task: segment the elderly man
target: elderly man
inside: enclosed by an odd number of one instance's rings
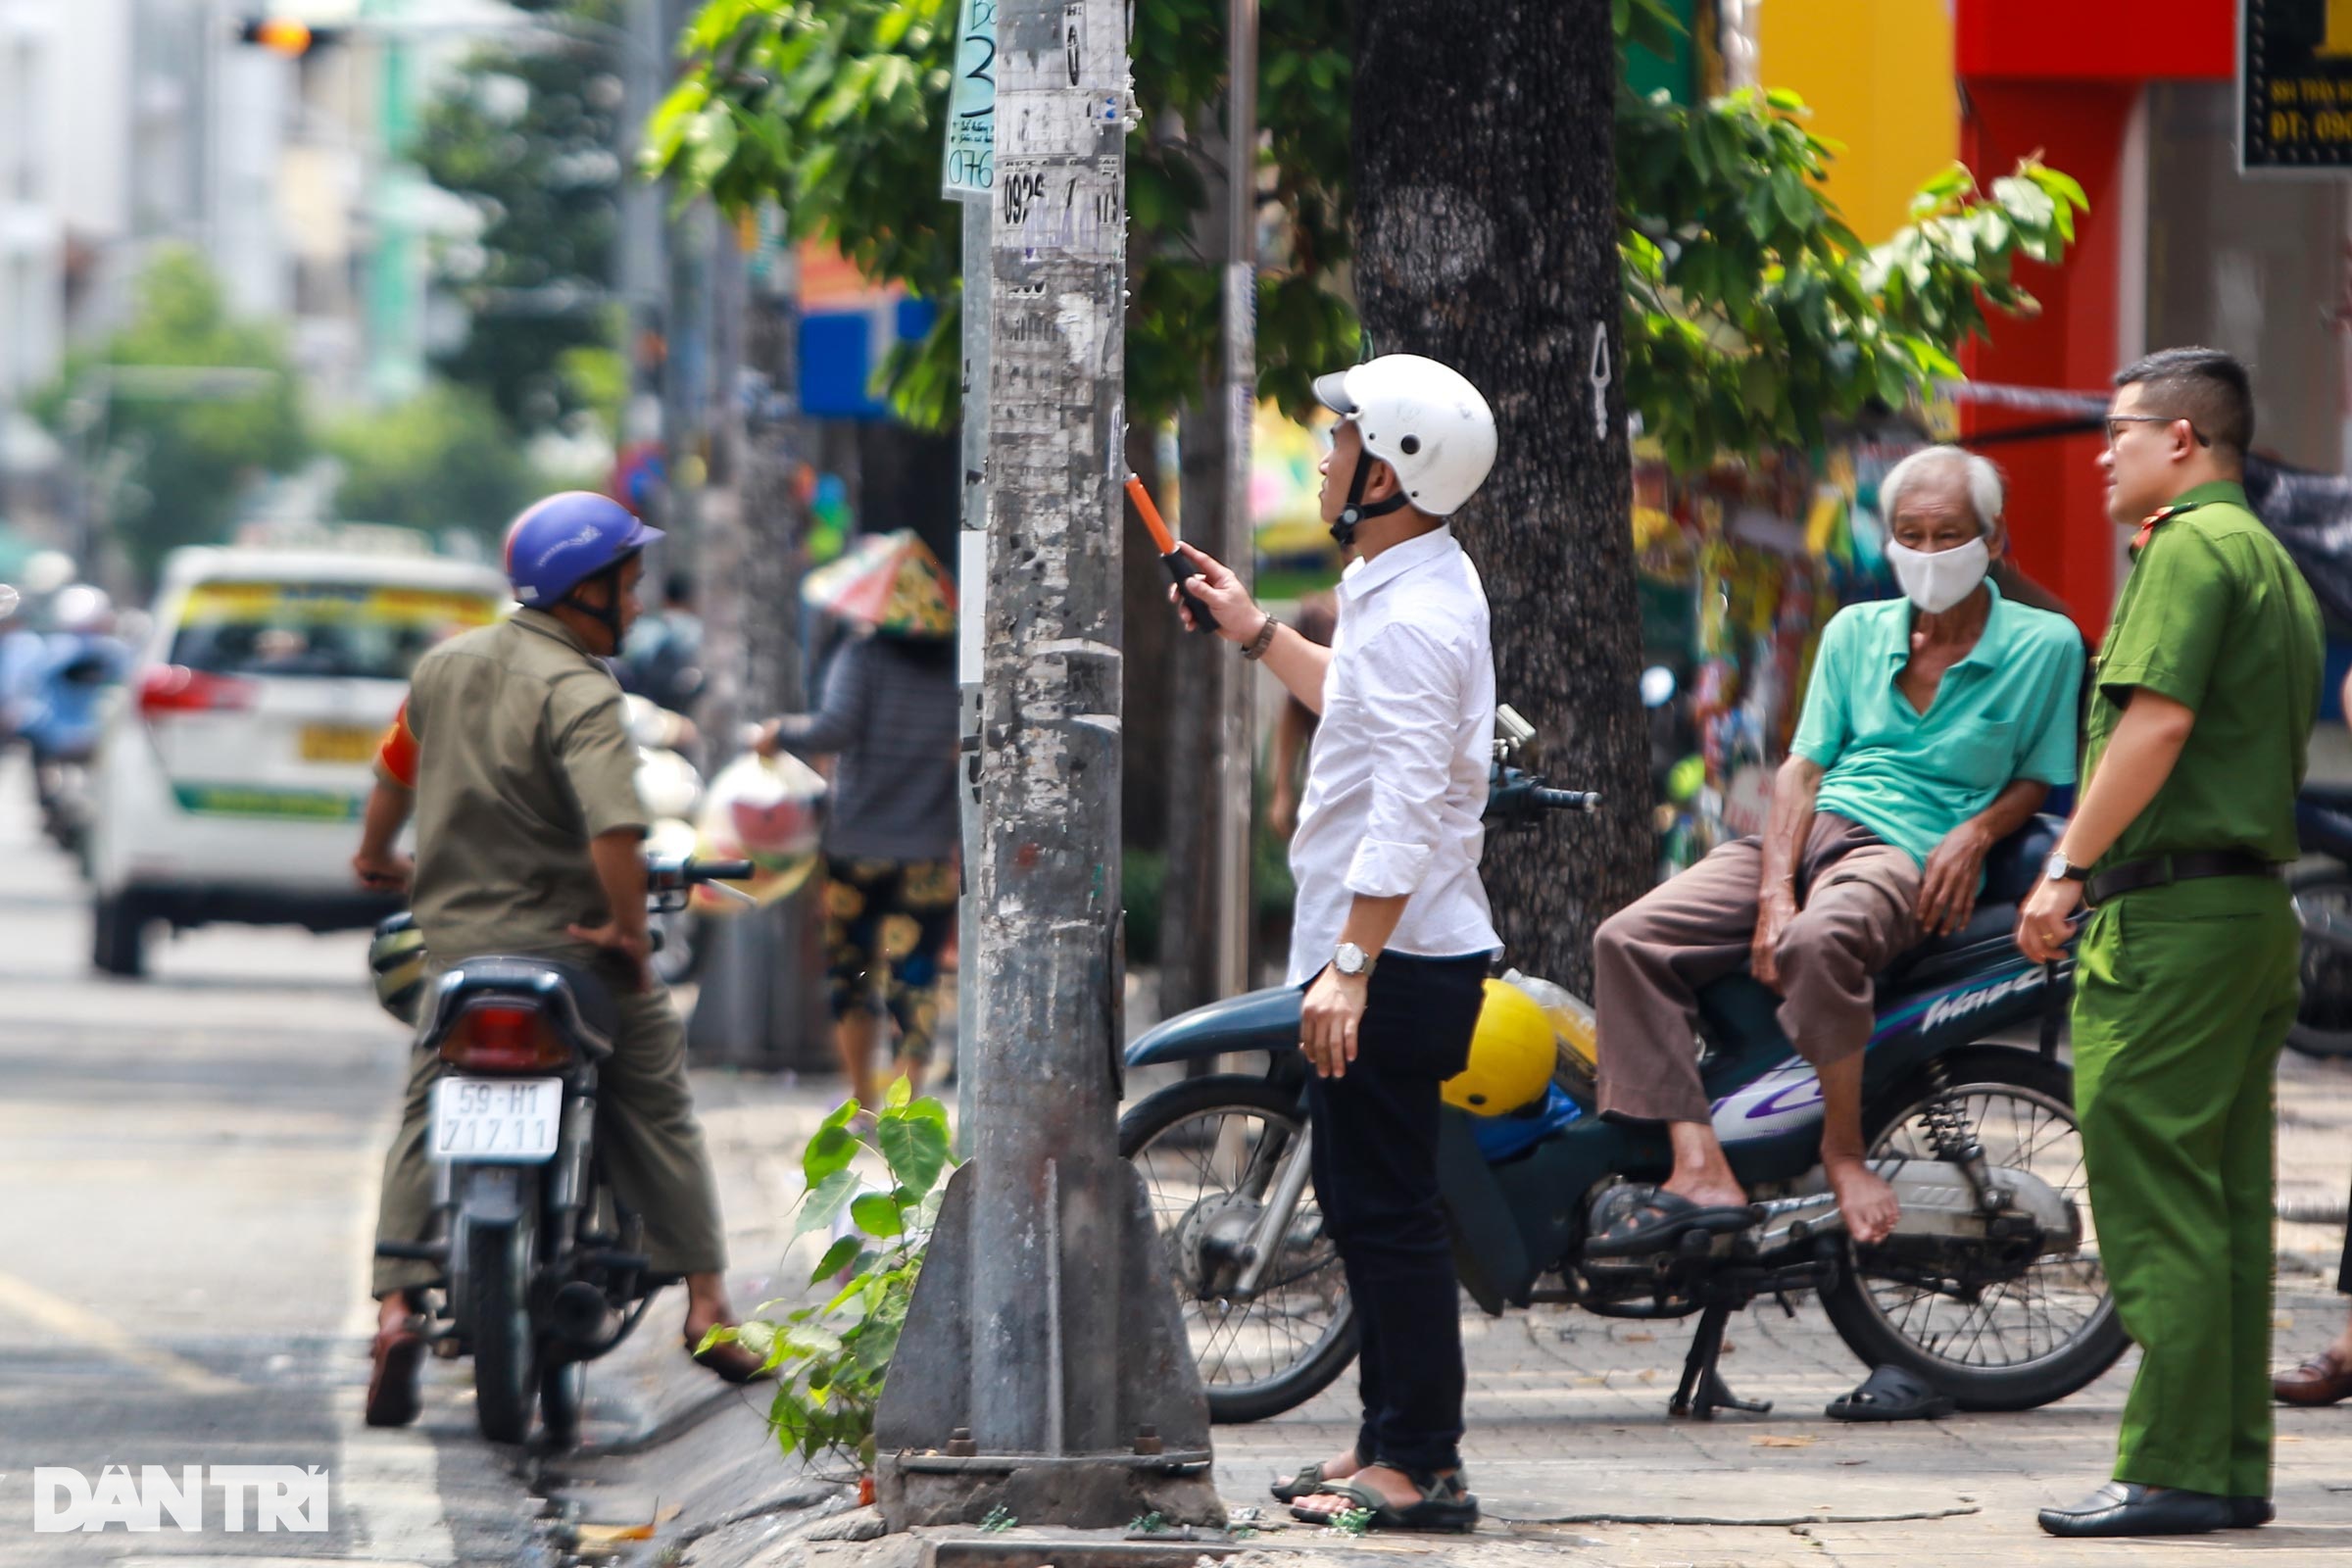
[[[1861,1130],[1862,1054],[1874,1027],[1873,975],[1923,937],[1957,930],[1971,917],[1986,851],[2033,816],[2052,787],[2074,781],[2082,639],[2065,617],[2004,598],[1987,574],[2005,548],[2000,475],[1986,460],[1943,445],[1905,458],[1882,482],[1880,513],[1889,521],[1888,559],[1906,597],[1845,608],[1825,627],[1792,752],[1777,775],[1765,835],[1729,844],[1602,924],[1595,951],[1600,1097],[1604,1115],[1668,1126],[1673,1172],[1662,1186],[1626,1188],[1595,1220],[1592,1255],[1635,1255],[1674,1246],[1690,1229],[1737,1230],[1754,1214],[1715,1137],[1693,1052],[1698,989],[1744,966],[1785,999],[1778,1015],[1792,1044],[1819,1073],[1824,1101],[1823,1164],[1851,1235],[1864,1246],[1885,1239],[1899,1216],[1893,1191],[1865,1164]]]

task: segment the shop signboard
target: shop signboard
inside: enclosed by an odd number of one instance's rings
[[[2245,174],[2339,174],[2352,170],[2352,0],[2239,0],[2239,168]]]

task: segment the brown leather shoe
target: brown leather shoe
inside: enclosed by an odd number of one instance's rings
[[[2329,1406],[2352,1396],[2352,1370],[2339,1365],[2331,1348],[2318,1352],[2290,1371],[2278,1374],[2273,1380],[2274,1396],[2278,1402],[2301,1406]]]
[[[419,1371],[427,1344],[423,1335],[405,1325],[397,1330],[379,1330],[372,1345],[373,1368],[366,1401],[365,1418],[368,1427],[402,1427],[414,1422],[420,1410]]]

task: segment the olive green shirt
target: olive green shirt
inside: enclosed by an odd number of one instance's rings
[[[613,676],[558,618],[525,609],[503,623],[470,631],[431,651],[415,668],[407,712],[417,750],[416,819],[417,857],[413,905],[426,947],[438,961],[501,952],[592,956],[593,950],[566,935],[570,924],[598,925],[607,919],[606,900],[591,859],[589,840],[609,832],[647,826],[634,782],[638,755],[623,726],[622,694]]]
[[[2305,771],[2308,739],[2319,710],[2325,636],[2318,603],[2280,544],[2248,509],[2242,485],[2228,481],[2193,488],[2172,503],[2179,511],[2153,525],[2128,575],[2110,627],[2093,665],[2094,691],[2088,718],[2086,778],[2092,777],[2133,688],[2146,688],[2192,710],[2196,718],[2170,776],[2098,863],[2097,870],[2172,853],[2242,849],[2278,863],[2299,855],[2293,804]]]

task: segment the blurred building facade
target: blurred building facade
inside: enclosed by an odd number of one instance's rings
[[[2236,147],[2237,5],[2212,0],[1772,0],[1756,8],[1761,78],[1798,91],[1814,109],[1817,131],[1845,144],[1827,185],[1866,240],[1878,242],[1905,221],[1909,190],[1957,157],[1986,182],[2034,152],[2082,182],[2091,204],[2062,268],[2021,263],[2021,279],[2043,307],[2034,318],[1996,320],[1993,337],[1963,358],[1972,379],[1996,386],[2104,396],[2115,368],[2154,348],[2198,342],[2231,351],[2255,368],[2259,448],[2289,465],[2332,474],[2352,470],[2352,192],[2344,179],[2240,174]],[[1962,429],[2009,471],[2015,546],[2026,568],[2063,597],[2087,630],[2103,629],[2124,571],[2124,534],[2104,519],[2098,433],[2044,408],[1963,405]],[[2321,0],[2282,0],[2273,9],[2321,13]]]

